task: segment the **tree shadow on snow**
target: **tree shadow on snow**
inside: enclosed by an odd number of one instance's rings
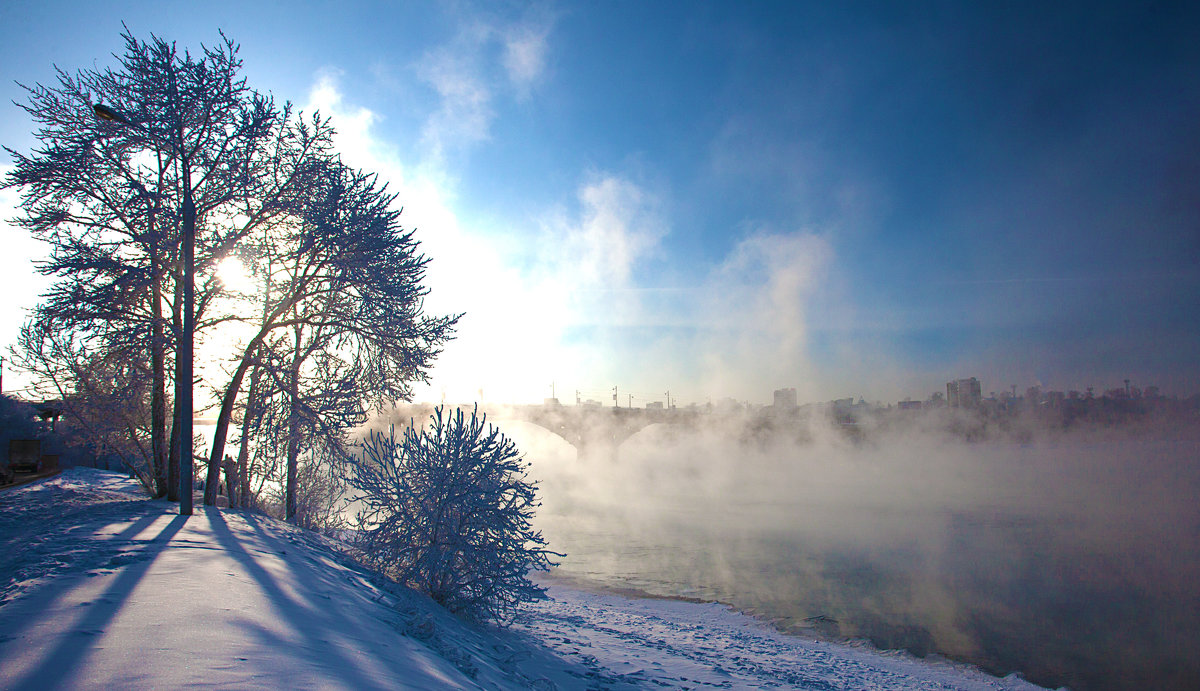
[[[120,572],[109,587],[96,599],[83,618],[73,625],[70,632],[62,637],[56,646],[46,654],[41,663],[13,682],[7,688],[19,689],[23,688],[40,689],[68,686],[73,673],[84,665],[95,644],[102,640],[100,635],[121,610],[123,605],[155,560],[186,523],[187,516],[176,516],[138,551],[125,552],[113,558],[112,564],[122,567]],[[121,539],[139,532],[162,514],[143,517],[109,539]],[[30,617],[26,627],[36,623],[37,617]],[[69,589],[64,588],[54,596],[55,600]],[[49,611],[43,606],[40,611]]]
[[[330,595],[343,589],[342,584],[331,584],[328,579],[329,575],[310,566],[304,548],[272,535],[259,526],[255,516],[243,514],[239,516],[255,531],[261,549],[247,549],[250,543],[233,532],[219,509],[206,509],[211,519],[214,535],[220,545],[244,567],[270,601],[280,618],[302,641],[298,646],[295,637],[286,639],[252,622],[242,623],[265,647],[297,657],[304,666],[315,666],[327,672],[328,676],[320,681],[321,685],[332,684],[359,689],[383,689],[392,687],[388,680],[375,678],[375,674],[363,668],[359,661],[347,655],[344,648],[363,644],[366,631],[363,622],[355,622]],[[395,644],[387,647],[396,654],[369,658],[380,664],[393,680],[406,679],[416,683],[412,676],[423,671],[430,675],[423,685],[449,682],[437,669],[421,669],[426,660],[414,660],[397,631]],[[306,601],[293,595],[250,554],[251,550],[280,555],[295,577],[300,592],[314,593],[323,599]]]

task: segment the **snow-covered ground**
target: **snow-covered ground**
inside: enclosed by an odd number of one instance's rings
[[[756,620],[718,603],[703,604],[661,599],[631,599],[620,596],[595,594],[550,586],[551,601],[532,604],[530,616],[517,625],[563,657],[582,660],[601,688],[676,688],[862,690],[921,689],[927,690],[1040,689],[1014,675],[1001,680],[964,665],[917,659],[902,653],[884,653],[868,647],[856,647],[785,635]]]
[[[921,689],[1037,689],[1017,677],[998,679],[967,667],[784,635],[757,621],[719,605],[601,595],[552,583],[551,600],[531,605],[510,630],[464,624],[414,592],[378,581],[344,557],[325,539],[260,516],[234,511],[200,510],[190,518],[179,517],[173,504],[143,499],[135,483],[117,474],[79,468],[43,482],[0,492],[0,689],[174,688],[197,685],[225,688],[415,688],[582,689],[671,688]]]

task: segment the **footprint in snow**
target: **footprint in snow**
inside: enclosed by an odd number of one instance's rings
[[[142,555],[134,553],[125,553],[112,557],[107,564],[108,569],[122,566],[137,562],[143,559]]]

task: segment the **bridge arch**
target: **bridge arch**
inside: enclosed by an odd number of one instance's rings
[[[521,420],[542,428],[559,437],[575,448],[579,459],[617,461],[619,449],[624,442],[649,427],[664,424],[676,424],[690,420],[689,416],[674,410],[669,411],[619,408],[548,406],[513,406],[497,412],[497,419]]]

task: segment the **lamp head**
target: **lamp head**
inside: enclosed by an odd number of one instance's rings
[[[102,104],[96,102],[92,107],[94,113],[97,118],[102,120],[124,124],[128,124],[128,120],[116,110]]]

